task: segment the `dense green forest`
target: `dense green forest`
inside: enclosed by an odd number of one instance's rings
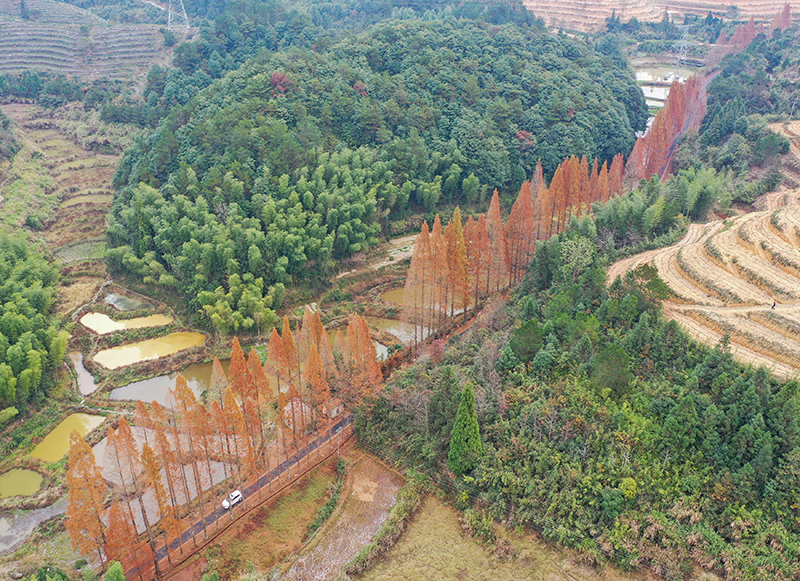
[[[686,201],[682,183],[701,182],[706,191],[688,211],[700,212],[718,203],[720,190],[708,191],[712,176],[678,176],[662,187],[655,180],[626,197],[595,208],[597,220],[574,221],[570,230],[540,245],[523,284],[507,304],[498,300],[470,330],[443,343],[435,343],[417,363],[401,371],[382,393],[357,413],[359,440],[384,455],[395,456],[432,474],[457,494],[477,530],[491,537],[486,518],[536,528],[547,538],[582,550],[589,560],[610,558],[630,567],[646,566],[670,579],[690,575],[696,562],[737,579],[794,578],[800,570],[800,512],[796,506],[800,485],[800,397],[797,382],[779,383],[764,369],[745,368],[734,362],[725,340],[713,349],[696,344],[662,315],[659,301],[670,293],[651,267],[643,266],[606,287],[605,263],[623,247],[608,243],[608,233],[639,231],[644,244],[682,226],[677,211]],[[483,452],[474,460],[475,468],[458,477],[448,476],[449,441],[463,385],[473,385]]]
[[[179,290],[196,307],[205,307],[219,332],[257,330],[257,317],[268,320],[284,285],[305,280],[325,281],[339,260],[368,249],[412,210],[431,212],[443,204],[481,205],[491,187],[514,192],[540,159],[548,173],[569,154],[607,160],[632,148],[634,131],[643,128],[648,110],[627,66],[593,50],[591,45],[515,24],[495,25],[449,17],[442,20],[394,20],[381,23],[322,50],[318,47],[263,53],[182,105],[175,106],[157,130],[127,151],[114,179],[119,191],[111,212],[109,263],[112,267]],[[249,285],[244,308],[239,291],[231,291],[230,283]],[[172,91],[168,72],[161,87],[163,96]],[[204,68],[202,59],[183,65],[179,66]]]
[[[24,240],[10,237],[0,231],[0,323],[0,408],[11,406],[23,407],[30,402],[36,402],[45,397],[52,385],[52,370],[64,359],[68,336],[65,331],[60,332],[56,319],[51,313],[54,302],[55,287],[59,272],[42,257],[30,249]]]

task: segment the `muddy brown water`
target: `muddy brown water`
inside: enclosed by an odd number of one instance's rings
[[[296,581],[307,581],[325,579],[334,579],[342,567],[360,551],[374,536],[385,521],[403,483],[403,479],[369,456],[364,456],[356,463],[347,467],[351,472],[353,485],[344,501],[343,510],[336,521],[332,522],[321,538],[320,542],[300,555],[290,569],[281,579]]]
[[[80,413],[75,413],[67,417],[46,436],[34,449],[31,453],[32,457],[48,462],[54,462],[59,460],[69,451],[69,436],[74,429],[84,436],[102,423],[106,419],[102,416],[91,415]]]
[[[100,351],[94,357],[95,362],[110,370],[140,362],[159,358],[174,354],[182,350],[201,345],[206,339],[205,335],[195,332],[176,332],[160,337]]]
[[[113,320],[107,314],[94,312],[84,315],[80,320],[81,324],[99,334],[106,334],[121,330],[154,327],[167,325],[174,320],[171,316],[160,314],[155,314],[147,316],[118,321]]]
[[[110,395],[111,399],[149,402],[158,401],[162,406],[169,407],[171,403],[168,394],[170,388],[174,388],[178,373],[182,374],[187,380],[187,384],[197,398],[209,387],[212,373],[213,361],[193,364],[180,371],[131,383],[127,385],[113,390]],[[227,373],[231,360],[221,360],[222,368]]]
[[[34,494],[39,491],[43,478],[42,474],[36,471],[27,469],[14,468],[0,475],[0,499],[7,498],[14,496],[29,496]]]

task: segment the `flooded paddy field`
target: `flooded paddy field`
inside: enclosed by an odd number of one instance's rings
[[[46,436],[34,449],[31,453],[32,457],[48,462],[54,462],[60,460],[69,450],[69,435],[74,429],[84,436],[90,432],[104,421],[105,417],[80,413],[75,413],[67,417]]]
[[[0,499],[9,498],[15,496],[29,496],[34,494],[39,491],[43,480],[42,474],[36,471],[27,469],[15,468],[0,474]]]
[[[204,334],[195,332],[176,332],[164,336],[103,350],[97,353],[94,357],[95,362],[110,370],[129,365],[172,355],[180,351],[203,344],[207,338]]]
[[[350,488],[343,491],[343,510],[321,536],[319,542],[306,549],[281,578],[294,581],[308,581],[322,579],[334,579],[342,567],[356,555],[374,536],[385,521],[403,483],[403,479],[370,456],[354,453],[352,463],[348,462]]]

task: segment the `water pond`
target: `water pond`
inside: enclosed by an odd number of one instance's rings
[[[83,437],[104,421],[105,417],[79,413],[75,413],[67,417],[46,436],[34,449],[31,453],[32,457],[48,462],[54,462],[59,460],[69,451],[69,437],[72,431],[77,430]]]
[[[177,332],[160,337],[100,351],[94,357],[94,361],[110,370],[140,362],[156,359],[174,354],[182,350],[201,345],[206,339],[205,335],[195,332]]]
[[[22,511],[16,511],[10,514],[0,514],[0,555],[6,554],[19,547],[30,535],[39,524],[55,516],[65,513],[68,501],[65,497],[48,507],[34,510]]]
[[[121,330],[153,327],[166,325],[172,322],[173,317],[161,314],[155,314],[145,317],[141,317],[118,321],[113,320],[107,315],[103,313],[89,313],[80,318],[80,323],[98,334],[106,334]]]
[[[105,296],[104,301],[108,304],[113,306],[119,310],[124,311],[128,311],[149,308],[153,306],[152,304],[147,302],[115,293],[110,293]]]
[[[77,378],[77,383],[79,390],[82,395],[88,395],[94,392],[97,388],[94,378],[83,365],[83,354],[79,352],[70,352],[69,357],[72,362],[76,372]]]
[[[401,342],[405,345],[413,344],[414,338],[415,326],[411,323],[404,321],[382,317],[366,316],[364,318],[370,327],[383,330],[395,336]],[[423,330],[423,337],[417,337],[419,340],[425,337],[431,332],[427,328]]]
[[[29,496],[34,494],[39,491],[43,478],[42,474],[34,470],[14,468],[0,475],[0,499],[7,498],[14,496]]]
[[[110,395],[111,399],[120,400],[140,400],[144,402],[158,401],[162,406],[169,406],[168,389],[174,388],[176,376],[180,373],[186,378],[188,386],[197,397],[209,387],[212,373],[213,362],[191,364],[182,371],[134,382],[122,387],[113,390]],[[230,364],[230,360],[222,360],[221,363],[226,374]]]

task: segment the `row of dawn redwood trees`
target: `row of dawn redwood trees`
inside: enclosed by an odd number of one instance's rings
[[[649,179],[658,173],[664,181],[671,172],[671,160],[675,145],[684,131],[688,129],[699,130],[706,108],[705,79],[692,76],[685,84],[674,80],[664,106],[655,117],[647,133],[642,137],[638,138],[625,166],[626,177],[635,185],[642,179]]]
[[[71,434],[67,480],[69,492],[66,526],[74,547],[85,555],[96,553],[101,562],[117,559],[128,572],[137,566],[142,573],[155,563],[156,540],[163,535],[166,546],[178,539],[196,518],[217,507],[217,494],[201,494],[223,480],[233,479],[230,488],[242,487],[250,477],[289,458],[291,446],[308,434],[329,430],[338,402],[331,397],[331,392],[351,404],[378,387],[383,380],[366,322],[356,314],[351,320],[345,334],[337,333],[333,349],[318,314],[306,308],[297,343],[285,317],[282,335],[274,329],[269,341],[267,361],[262,365],[254,349],[246,358],[238,340],[234,338],[228,375],[216,357],[205,404],[198,402],[182,374],[177,377],[170,410],[153,401],[149,413],[142,401],[137,402],[134,419],[144,441],[139,443],[125,417],[109,430],[102,469],[96,465],[93,451],[76,431]],[[106,496],[110,493],[111,501],[107,507]],[[205,501],[188,502],[196,497]]]
[[[712,49],[706,57],[707,64],[712,67],[718,65],[726,55],[741,52],[746,49],[753,40],[760,34],[765,34],[769,31],[774,35],[776,30],[785,30],[791,27],[791,9],[787,2],[781,11],[775,17],[767,28],[762,22],[756,25],[753,16],[746,25],[738,25],[730,39],[727,38],[724,31],[721,32]]]
[[[591,166],[585,156],[567,158],[557,168],[549,184],[545,184],[539,163],[531,181],[523,183],[506,225],[502,223],[498,193],[495,189],[488,213],[475,220],[471,217],[463,224],[459,208],[454,213],[453,218],[443,231],[438,214],[431,228],[424,223],[414,251],[405,283],[403,302],[405,316],[415,324],[415,343],[439,329],[447,319],[477,303],[482,298],[520,280],[534,256],[536,241],[548,239],[566,228],[570,219],[589,212],[592,202],[603,202],[633,188],[642,180],[658,175],[664,180],[671,172],[671,160],[676,143],[687,129],[698,130],[706,109],[705,79],[693,77],[683,83],[674,81],[664,106],[658,113],[646,134],[638,139],[626,163],[621,154],[614,157],[610,166],[595,159]],[[771,25],[773,29],[786,25],[790,14],[787,6]],[[751,40],[755,29],[752,21],[740,34]]]
[[[460,211],[457,207],[452,218],[443,232],[438,213],[431,229],[424,222],[416,244],[405,283],[403,298],[404,314],[415,326],[415,342],[422,340],[427,334],[440,329],[447,319],[477,303],[482,298],[521,280],[536,251],[535,242],[565,230],[570,217],[589,212],[591,202],[604,202],[623,190],[623,156],[614,157],[610,170],[605,162],[601,169],[596,158],[590,173],[587,158],[570,157],[557,167],[549,187],[545,185],[539,163],[532,181],[523,183],[506,224],[502,220],[497,189],[493,195],[488,212],[474,220],[471,216],[463,225]]]

